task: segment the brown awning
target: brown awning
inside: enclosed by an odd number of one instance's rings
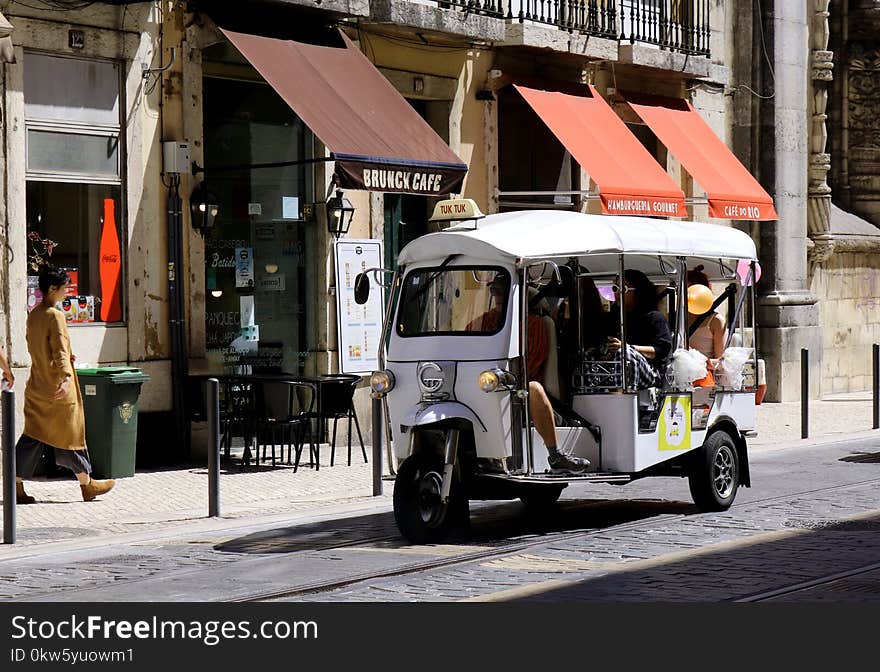
[[[1,12],[0,14],[0,62],[11,63],[15,63],[14,51],[11,37],[8,34],[12,32],[13,27]]]
[[[367,58],[339,31],[346,47],[340,48],[314,45],[235,32],[223,29],[224,34],[333,154],[339,187],[386,192],[429,194],[444,194],[460,191],[467,167]]]

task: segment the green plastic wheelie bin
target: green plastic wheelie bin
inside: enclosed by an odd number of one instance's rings
[[[151,378],[135,367],[102,367],[104,368],[76,369],[84,405],[86,436],[86,441],[95,479],[134,477],[137,437],[138,401],[142,384]]]

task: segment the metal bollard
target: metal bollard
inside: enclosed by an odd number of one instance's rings
[[[2,447],[3,491],[3,544],[12,544],[16,543],[16,474],[15,451],[15,414],[14,392],[10,390],[2,390]]]
[[[372,466],[373,496],[380,496],[383,494],[382,471],[382,466],[383,462],[382,453],[384,429],[383,424],[383,418],[382,399],[377,397],[372,397]]]
[[[809,401],[809,356],[807,348],[801,348],[801,438],[804,439],[808,438],[809,430],[809,415],[808,411]]]
[[[875,343],[872,347],[873,355],[872,370],[873,386],[872,384],[873,429],[880,429],[880,344]]]
[[[219,381],[215,378],[209,378],[206,382],[206,411],[208,427],[208,513],[209,517],[220,517],[219,469],[220,431],[219,394]]]

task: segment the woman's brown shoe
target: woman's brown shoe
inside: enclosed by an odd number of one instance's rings
[[[81,486],[82,495],[84,501],[92,501],[99,495],[104,494],[112,489],[115,485],[115,481],[111,479],[101,480],[90,479],[89,483]]]
[[[31,504],[36,502],[35,497],[28,495],[24,489],[23,483],[16,481],[16,504]]]

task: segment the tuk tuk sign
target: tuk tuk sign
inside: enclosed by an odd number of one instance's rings
[[[429,220],[430,222],[441,221],[477,220],[485,217],[473,199],[450,199],[438,202],[435,206],[433,214]]]
[[[357,275],[368,269],[382,267],[382,243],[377,240],[340,239],[335,242],[335,269],[337,312],[339,371],[343,373],[369,374],[378,368],[378,350],[381,338],[384,305],[382,287],[375,282],[375,278],[369,275],[371,289],[368,302],[360,306],[356,303],[354,297],[354,286]]]

